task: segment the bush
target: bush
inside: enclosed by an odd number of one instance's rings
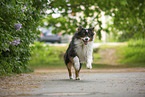
[[[47,2],[47,0],[1,0],[0,5],[0,75],[6,74],[14,72],[15,73],[29,72],[30,71],[27,66],[28,62],[30,58],[30,53],[31,49],[29,45],[36,39],[37,35],[39,32],[36,28],[38,27],[39,23],[40,16],[44,15],[39,13],[42,11],[40,10],[44,8],[43,4]]]

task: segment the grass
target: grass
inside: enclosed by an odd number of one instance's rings
[[[145,48],[135,47],[136,48],[132,47],[129,47],[124,45],[122,46],[103,46],[98,49],[105,51],[106,49],[111,50],[109,49],[113,49],[117,52],[113,53],[116,54],[113,56],[117,57],[116,62],[117,65],[112,65],[112,63],[110,60],[109,62],[105,64],[102,62],[99,63],[98,61],[101,61],[108,60],[106,59],[103,60],[103,58],[100,54],[99,57],[99,59],[95,60],[97,59],[94,59],[94,63],[93,64],[95,65],[92,65],[96,68],[130,68],[141,67],[145,67]],[[97,57],[96,54],[93,55],[96,56],[97,58],[98,54]]]
[[[44,46],[43,43],[37,42],[36,41],[35,46],[34,44],[32,48],[33,48],[30,64],[29,62],[29,66],[32,68],[38,68],[42,67],[40,68],[51,67],[64,67],[65,65],[64,66],[63,56],[66,49],[66,47],[52,46],[47,46],[49,45]]]
[[[117,67],[131,68],[134,67],[145,67],[145,39],[139,39],[135,40],[131,39],[132,40],[128,41],[128,45],[112,46],[105,45],[100,47],[100,49],[104,50],[107,49],[111,49],[109,50],[114,49],[116,51],[115,54],[115,55],[118,59],[117,60],[118,66],[112,66],[116,68]],[[102,63],[102,68],[104,65]],[[105,66],[108,67],[107,64]]]
[[[141,39],[133,40],[133,39],[128,42],[128,46],[124,47],[122,51],[121,49],[122,55],[123,53],[123,58],[119,61],[122,63],[126,63],[132,66],[137,67],[139,66],[143,67],[141,66],[145,67],[145,39]]]
[[[130,40],[128,45],[114,46],[106,46],[106,45],[99,47],[101,48],[94,49],[93,58],[93,68],[124,68],[141,67],[145,67],[145,47],[143,46],[139,46],[139,44],[135,45],[134,40],[132,45]],[[31,57],[31,62],[30,60],[29,66],[32,68],[66,68],[65,64],[64,63],[63,57],[65,52],[67,48],[67,46],[64,47],[60,46],[50,46],[46,45],[46,46],[42,43],[36,42],[32,47],[33,49]],[[113,56],[111,57],[115,59],[109,60],[108,61],[108,63],[104,63],[100,62],[99,64],[99,60],[103,61],[108,59],[105,59],[104,59],[101,54],[103,52],[107,56],[109,56],[106,58]],[[110,50],[116,50],[114,51],[116,52],[111,55],[108,53],[112,51]],[[116,60],[114,62],[118,63],[116,64],[118,65],[112,65],[112,60]],[[87,66],[83,65],[84,68],[87,68],[85,67]],[[104,51],[107,49],[107,52]],[[102,52],[100,52],[101,49]]]
[[[132,39],[128,41],[128,46],[131,47],[137,47],[142,48],[140,47],[145,47],[145,39]]]

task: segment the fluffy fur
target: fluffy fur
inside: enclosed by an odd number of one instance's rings
[[[87,68],[89,69],[93,68],[92,67],[91,63],[93,62],[93,58],[92,56],[93,50],[94,34],[94,28],[84,29],[86,28],[80,27],[79,26],[78,30],[73,37],[71,42],[64,56],[64,60],[68,70],[70,79],[72,79],[73,78],[71,70],[71,69],[73,65],[75,69],[76,79],[76,80],[80,80],[79,75],[79,73],[81,69],[83,63],[86,63]]]

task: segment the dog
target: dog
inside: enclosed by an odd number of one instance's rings
[[[93,55],[92,57],[93,51],[94,35],[95,35],[94,31],[94,27],[89,27],[91,28],[86,29],[80,26],[78,27],[78,31],[75,32],[74,36],[73,36],[68,48],[67,48],[66,52],[64,56],[64,60],[68,70],[70,80],[71,79],[73,79],[73,76],[71,70],[72,66],[73,66],[75,70],[76,80],[80,80],[79,75],[79,73],[84,62],[85,64],[86,62],[86,65],[88,69],[92,69],[92,65],[91,65],[93,61]]]

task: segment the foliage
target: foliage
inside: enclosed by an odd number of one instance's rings
[[[129,38],[133,38],[140,37],[145,38],[145,23],[144,25],[145,17],[145,1],[143,0],[53,0],[49,3],[48,8],[50,9],[46,12],[48,13],[46,18],[43,21],[43,23],[47,21],[48,25],[42,25],[47,27],[54,26],[56,29],[52,32],[57,33],[63,31],[66,33],[74,33],[79,25],[82,25],[83,27],[92,26],[96,27],[96,32],[100,39],[101,37],[101,31],[104,30],[109,33],[109,29],[107,28],[103,28],[102,25],[102,19],[101,21],[102,12],[105,12],[105,15],[110,16],[114,19],[113,20],[114,24],[111,27],[111,29],[114,28],[117,30],[123,31],[119,39],[123,41]],[[53,17],[54,15],[55,14],[59,15],[57,17]],[[123,40],[121,39],[124,38]]]
[[[126,39],[131,38],[136,38],[140,37],[141,38],[145,38],[145,22],[144,24],[145,18],[145,1],[143,0],[126,0],[126,2],[125,6],[121,6],[115,7],[119,10],[118,11],[114,11],[115,16],[114,17],[114,24],[115,28],[116,28],[122,31],[123,33],[121,37],[120,35],[120,39],[126,37]]]
[[[1,0],[0,3],[0,75],[1,75],[14,72],[15,73],[28,72],[30,71],[27,66],[28,62],[30,58],[30,54],[31,48],[29,47],[30,43],[31,43],[36,39],[36,35],[39,33],[36,28],[38,27],[39,23],[40,22],[38,22],[43,14],[43,12],[41,12],[41,9],[45,8],[42,4],[47,2],[44,0]]]
[[[108,33],[108,30],[102,27],[101,15],[101,9],[97,6],[99,1],[93,0],[60,0],[52,0],[49,5],[48,4],[49,10],[46,12],[48,13],[46,18],[42,21],[42,25],[40,25],[46,27],[51,27],[51,26],[55,27],[55,31],[54,29],[53,32],[56,33],[63,31],[66,35],[66,33],[68,34],[76,32],[76,28],[81,25],[81,26],[85,27],[85,28],[89,26],[90,27],[94,26],[96,27],[97,25],[97,29],[96,31],[100,39],[101,37],[101,31],[107,31]],[[57,17],[53,17],[55,13],[56,14],[61,15]],[[46,21],[48,23],[47,25],[43,25]]]

